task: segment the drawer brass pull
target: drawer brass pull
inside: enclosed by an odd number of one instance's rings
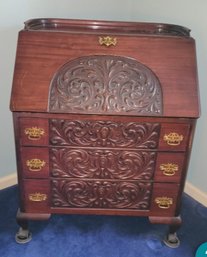
[[[116,38],[112,38],[112,37],[107,36],[105,37],[99,37],[99,43],[100,45],[104,45],[108,47],[112,45],[115,46],[117,43],[117,39]]]
[[[46,200],[47,199],[47,195],[46,194],[42,194],[38,192],[30,194],[29,195],[29,200],[35,202],[41,202]]]
[[[171,207],[169,206],[173,204],[173,199],[168,197],[157,197],[156,199],[155,197],[155,202],[158,206],[159,208],[164,209],[168,209]]]
[[[169,134],[165,134],[163,140],[166,141],[167,144],[173,146],[175,146],[180,145],[180,144],[183,140],[184,139],[183,135],[179,135],[178,133],[173,132]]]
[[[25,135],[27,135],[28,139],[31,140],[39,140],[45,133],[44,129],[36,127],[32,127],[30,128],[26,128],[24,131]]]
[[[39,171],[45,166],[46,162],[44,160],[36,159],[30,159],[32,160],[28,160],[27,159],[26,164],[30,171]]]
[[[160,170],[164,172],[162,173],[167,176],[174,176],[176,172],[177,170],[178,172],[179,166],[177,164],[169,163],[164,163],[166,164],[161,164],[160,166]]]

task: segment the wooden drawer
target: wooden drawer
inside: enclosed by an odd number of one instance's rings
[[[85,149],[77,148],[61,148],[57,147],[55,148],[51,148],[50,153],[50,165],[51,175],[54,177],[62,177],[75,178],[110,179],[119,179],[148,180],[152,179],[154,172],[154,165],[156,157],[156,153],[148,151],[131,151],[127,150],[107,149],[91,149],[83,148]]]
[[[178,153],[174,152],[159,152],[157,155],[156,166],[155,170],[154,181],[159,182],[179,182],[182,174],[185,157],[185,153],[181,152]]]
[[[49,213],[50,194],[49,193],[49,180],[38,179],[34,179],[30,180],[31,179],[26,179],[23,181],[24,195],[24,204],[25,210],[26,212],[39,213]]]
[[[21,155],[21,161],[22,167],[23,177],[28,178],[48,178],[49,174],[49,153],[48,148],[44,147],[38,147],[40,148],[32,147],[23,147],[20,149]]]
[[[159,217],[166,216],[170,216],[168,217],[175,215],[176,205],[177,205],[177,201],[179,190],[179,184],[167,183],[154,183],[153,185],[153,189],[151,203],[151,207],[150,211],[152,216],[161,216]]]
[[[181,151],[185,151],[188,143],[189,138],[190,126],[189,124],[173,124],[163,123],[161,126],[160,138],[159,143],[159,150]]]
[[[23,145],[29,145],[33,146],[40,145],[44,146],[48,145],[48,121],[47,119],[35,118],[20,118],[19,122],[20,132],[20,144]]]
[[[119,122],[111,120],[78,120],[50,119],[50,144],[56,146],[66,146],[93,147],[116,148],[124,148],[147,149],[155,149],[158,147],[160,127],[160,123],[153,123],[147,122],[143,123],[139,122]]]
[[[76,208],[109,209],[119,209],[142,210],[148,210],[150,206],[151,188],[152,187],[151,183],[147,183],[131,181],[104,180],[106,181],[98,180],[58,179],[52,179],[52,207],[61,208],[59,207]]]

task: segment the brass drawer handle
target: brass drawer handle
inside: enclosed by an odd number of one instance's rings
[[[166,196],[162,197],[159,197],[155,198],[155,202],[158,206],[159,208],[164,209],[169,209],[170,207],[173,203],[173,198],[165,197]]]
[[[30,127],[32,128],[26,128],[24,131],[25,135],[27,135],[28,139],[31,140],[39,140],[45,133],[44,129],[42,128],[34,127]]]
[[[160,166],[160,170],[162,171],[164,175],[169,176],[174,176],[176,172],[177,170],[178,172],[179,166],[177,164],[169,163],[164,163],[166,164],[161,164]]]
[[[107,37],[99,37],[99,43],[100,45],[104,45],[108,47],[112,45],[115,46],[117,43],[117,38],[113,38],[109,36],[105,36]]]
[[[164,135],[163,140],[166,141],[167,144],[173,146],[175,146],[180,145],[180,144],[183,140],[184,139],[183,135],[179,135],[178,133],[172,132],[173,133],[166,134]]]
[[[40,202],[48,200],[47,199],[47,195],[46,194],[42,194],[38,192],[30,194],[29,195],[29,200],[35,202]]]
[[[36,159],[30,159],[32,160],[28,160],[27,159],[26,164],[30,171],[39,171],[45,166],[46,162],[44,160]]]

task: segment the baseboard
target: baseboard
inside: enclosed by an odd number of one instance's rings
[[[18,174],[14,173],[13,174],[0,178],[0,190],[16,184],[17,184],[17,175]]]
[[[206,208],[207,206],[207,193],[204,192],[199,189],[190,183],[188,182],[186,182],[184,190],[185,192],[186,193],[197,201],[204,205]]]

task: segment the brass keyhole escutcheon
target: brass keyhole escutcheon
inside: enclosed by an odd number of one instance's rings
[[[117,38],[109,37],[111,36],[108,36],[104,37],[99,37],[99,44],[101,45],[105,45],[106,47],[113,46],[111,45],[116,46],[117,42]]]

